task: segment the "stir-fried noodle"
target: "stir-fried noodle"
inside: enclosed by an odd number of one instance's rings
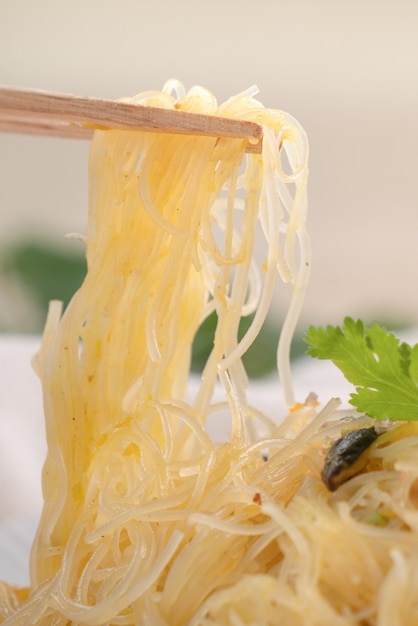
[[[305,223],[308,147],[305,133],[292,116],[262,107],[250,89],[218,107],[214,97],[201,87],[186,92],[171,80],[161,92],[149,92],[132,99],[136,102],[255,121],[264,125],[263,153],[246,153],[244,140],[128,131],[96,131],[91,150],[89,223],[86,237],[88,269],[84,282],[63,314],[59,302],[52,303],[35,366],[43,385],[48,452],[42,476],[44,507],[31,557],[31,586],[27,592],[3,585],[0,591],[0,618],[7,624],[194,626],[291,624],[296,625],[417,624],[418,532],[418,482],[417,427],[404,425],[379,437],[370,447],[365,471],[330,493],[320,479],[325,451],[343,430],[369,425],[368,417],[344,417],[335,398],[319,410],[314,395],[298,406],[293,397],[289,363],[289,347],[302,304],[310,267],[310,245]],[[293,295],[278,345],[278,373],[290,416],[265,415],[247,402],[248,381],[241,359],[266,320],[277,278],[290,286]],[[191,400],[187,393],[192,341],[201,323],[213,311],[218,316],[213,348],[203,370],[198,391]],[[209,417],[220,411],[230,420],[230,438],[221,445],[213,443],[204,427]],[[238,340],[239,318],[256,313],[247,334]],[[255,257],[255,238],[258,230],[266,241],[261,262]],[[223,388],[223,402],[214,403],[213,395],[216,383]]]

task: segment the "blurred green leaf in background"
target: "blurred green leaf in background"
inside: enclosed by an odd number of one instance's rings
[[[0,318],[0,330],[4,332],[38,333],[42,331],[48,308],[49,301],[53,299],[63,300],[65,307],[81,284],[86,272],[86,262],[83,248],[78,244],[79,251],[74,244],[73,249],[57,249],[47,242],[38,240],[23,240],[9,245],[3,249],[0,258],[0,268],[1,280],[4,285],[2,289],[4,299],[3,308],[13,312],[20,305],[25,309],[23,315],[18,311],[12,317],[3,315],[7,320]]]

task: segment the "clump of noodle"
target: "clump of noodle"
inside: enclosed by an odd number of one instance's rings
[[[281,245],[277,237],[285,210],[262,191],[275,175],[274,164],[282,137],[292,127],[296,135],[303,133],[294,121],[283,126],[283,114],[266,110],[253,98],[254,88],[218,107],[212,94],[201,88],[194,88],[186,94],[180,86],[170,82],[162,93],[150,92],[133,99],[138,102],[206,113],[253,119],[265,124],[266,138],[262,155],[245,155],[242,140],[155,135],[138,132],[99,132],[92,144],[89,228],[86,236],[88,271],[85,281],[61,319],[52,308],[37,363],[44,389],[48,450],[43,476],[45,507],[32,554],[32,586],[59,578],[60,589],[81,572],[79,538],[92,535],[94,526],[107,527],[111,519],[119,519],[120,528],[111,526],[118,534],[138,508],[138,502],[170,500],[181,486],[183,506],[198,509],[213,479],[217,450],[202,431],[211,408],[213,389],[218,378],[223,383],[233,431],[231,440],[237,448],[250,442],[252,412],[246,401],[247,380],[240,356],[256,335],[268,311]],[[199,324],[212,308],[219,317],[213,351],[203,372],[201,387],[191,407],[184,404],[192,340]],[[253,259],[254,239],[260,204],[265,215],[262,220],[267,242],[266,270],[262,279]],[[257,310],[255,321],[244,338],[238,343],[238,323],[242,313]],[[115,572],[130,567],[123,551],[113,553]],[[160,553],[169,537],[164,534],[153,554]],[[97,620],[107,620],[99,608],[84,615],[100,615]],[[98,569],[90,565],[83,573],[84,582],[88,572]],[[125,527],[127,544],[134,539]],[[95,597],[101,607],[109,605]]]
[[[212,94],[198,87],[187,92],[171,80],[162,92],[148,92],[133,99],[142,103],[254,120],[264,124],[263,154],[246,154],[243,141],[116,131],[98,132],[92,144],[89,226],[86,239],[88,272],[84,283],[63,315],[58,303],[51,306],[36,367],[44,387],[48,455],[43,473],[44,509],[32,554],[30,598],[22,603],[12,588],[0,587],[0,616],[8,624],[50,624],[191,626],[293,623],[299,625],[409,624],[418,559],[415,547],[418,539],[416,433],[411,424],[381,437],[371,451],[371,468],[329,495],[320,479],[324,451],[342,430],[368,424],[368,418],[347,418],[334,398],[320,412],[311,397],[281,424],[249,405],[246,395],[248,380],[240,358],[257,334],[267,314],[277,274],[292,287],[292,300],[278,348],[279,372],[288,405],[294,404],[287,354],[309,273],[310,251],[306,227],[307,142],[298,124],[285,113],[263,109],[252,88],[218,107]],[[204,369],[197,395],[188,402],[186,391],[192,341],[199,324],[213,310],[218,320],[212,352]],[[215,444],[204,429],[207,419],[221,410],[229,415],[231,435],[222,445]],[[262,268],[258,267],[253,252],[257,223],[267,240]],[[256,313],[247,334],[238,341],[238,325],[241,314]],[[215,403],[212,395],[217,381],[223,386],[224,400]]]

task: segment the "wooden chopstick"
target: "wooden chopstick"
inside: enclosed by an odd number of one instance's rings
[[[247,151],[260,152],[263,132],[262,126],[253,122],[149,106],[97,98],[55,93],[37,90],[0,86],[0,131],[18,133],[90,139],[95,129],[131,129],[211,136],[243,138],[247,140]]]

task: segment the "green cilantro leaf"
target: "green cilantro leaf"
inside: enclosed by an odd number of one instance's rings
[[[342,327],[310,327],[304,340],[309,344],[308,354],[319,359],[329,359],[341,370],[347,380],[356,386],[356,393],[351,394],[351,403],[360,411],[374,418],[397,420],[418,420],[418,344],[413,347],[399,341],[393,333],[388,333],[386,329],[374,323],[366,329],[363,322],[346,317]]]

